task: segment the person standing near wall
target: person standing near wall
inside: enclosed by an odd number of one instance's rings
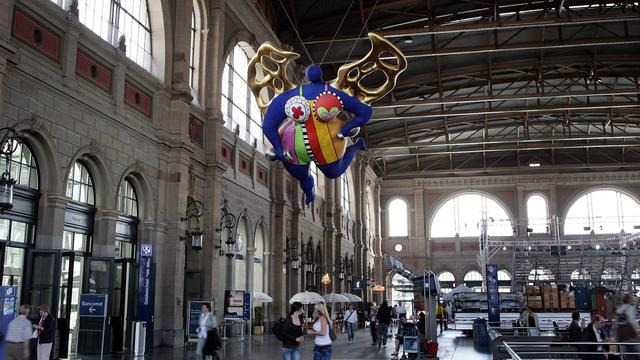
[[[24,304],[19,307],[18,316],[9,322],[6,338],[7,343],[6,354],[6,360],[16,360],[29,359],[29,343],[32,336],[32,332],[33,330],[31,322],[28,318],[28,316],[30,309],[29,305]]]
[[[354,308],[353,304],[349,304],[349,309],[345,312],[344,317],[348,335],[348,343],[351,344],[353,343],[354,335],[356,327],[357,319],[357,313],[354,309]]]
[[[370,329],[372,340],[371,346],[375,346],[377,343],[377,330],[378,332],[377,325],[377,311],[378,309],[375,302],[371,304],[369,317],[370,321]]]
[[[382,346],[386,348],[386,346],[388,327],[391,322],[391,310],[387,303],[385,299],[380,306],[377,312],[378,327],[379,327],[377,343],[379,349]]]
[[[41,317],[38,324],[34,324],[32,327],[38,331],[37,342],[37,360],[49,360],[53,342],[55,337],[55,321],[49,313],[49,309],[48,305],[43,304],[38,307],[39,313]]]

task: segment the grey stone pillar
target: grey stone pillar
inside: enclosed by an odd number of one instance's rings
[[[114,257],[114,253],[115,249],[114,244],[115,238],[116,224],[118,216],[118,211],[109,209],[99,209],[95,215],[94,219],[95,227],[93,239],[92,255],[98,257]]]
[[[66,206],[70,199],[66,196],[55,194],[45,194],[41,195],[38,214],[39,214],[38,225],[36,228],[36,239],[35,244],[37,248],[44,249],[61,249],[63,241],[64,223]]]

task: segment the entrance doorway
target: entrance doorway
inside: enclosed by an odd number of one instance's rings
[[[135,307],[136,269],[135,261],[132,259],[115,259],[115,272],[112,292],[113,296],[111,300],[113,307],[113,312],[111,318],[111,350],[114,352],[124,352],[131,347],[130,339],[132,338],[132,323],[134,316]]]

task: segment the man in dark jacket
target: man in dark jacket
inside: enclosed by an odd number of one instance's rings
[[[591,324],[586,328],[584,330],[582,334],[582,340],[586,342],[595,343],[600,343],[605,341],[605,336],[602,330],[605,325],[605,321],[603,317],[599,315],[595,315]],[[608,350],[608,346],[604,345],[586,344],[581,347],[580,351],[584,352],[601,353],[603,354],[586,354],[582,356],[582,360],[602,360],[606,359],[604,352]]]
[[[582,329],[579,324],[580,318],[580,313],[576,311],[575,310],[572,314],[572,321],[568,328],[568,341],[571,342],[578,342],[582,340]]]
[[[378,339],[378,349],[381,345],[386,348],[386,346],[388,327],[391,322],[391,310],[387,304],[385,299],[380,306],[377,313],[378,326],[379,330]]]

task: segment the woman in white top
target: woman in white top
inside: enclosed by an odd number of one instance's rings
[[[315,305],[314,317],[315,321],[311,331],[306,334],[315,336],[313,354],[313,360],[330,360],[332,353],[332,342],[330,336],[330,329],[332,325],[331,321],[324,303],[319,303]]]
[[[203,352],[206,342],[207,336],[207,332],[217,327],[215,319],[210,312],[211,308],[210,304],[206,303],[201,306],[201,313],[199,321],[199,326],[197,330],[198,334],[198,341],[197,345],[196,354],[200,357],[205,357],[204,350]]]
[[[353,343],[354,335],[355,330],[357,321],[357,313],[354,309],[354,308],[353,304],[349,304],[349,308],[350,309],[345,312],[344,317],[347,329],[348,337],[348,342],[349,344]]]

